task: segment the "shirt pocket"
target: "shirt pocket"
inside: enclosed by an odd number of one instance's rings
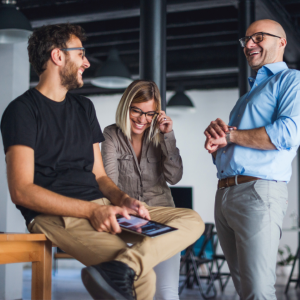
[[[156,177],[160,175],[162,171],[161,170],[161,157],[159,156],[151,156],[147,157],[147,167],[149,175],[153,178],[154,177]]]
[[[122,154],[118,159],[118,166],[119,174],[127,176],[132,174],[134,170],[133,163],[134,165],[134,159],[132,154],[130,154],[124,153],[126,154]]]

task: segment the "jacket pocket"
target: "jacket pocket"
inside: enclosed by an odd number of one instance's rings
[[[133,163],[134,165],[134,162],[133,155],[129,154],[122,154],[118,159],[118,169],[120,174],[125,175],[131,174],[134,170]]]
[[[148,157],[147,158],[148,163],[157,163],[161,161],[161,158],[159,157],[150,157],[152,156]]]
[[[148,171],[146,172],[150,175],[149,176],[156,178],[162,173],[161,164],[161,157],[159,156],[151,156],[147,157],[147,167]]]

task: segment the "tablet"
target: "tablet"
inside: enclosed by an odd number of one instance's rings
[[[151,220],[151,221],[136,216],[130,215],[131,219],[129,220],[122,216],[117,216],[117,220],[121,228],[127,231],[141,235],[153,238],[164,234],[178,230],[177,228],[171,227]]]

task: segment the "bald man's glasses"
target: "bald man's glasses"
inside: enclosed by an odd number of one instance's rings
[[[263,32],[258,32],[250,36],[246,36],[240,39],[239,40],[240,43],[242,48],[244,48],[250,39],[256,44],[257,44],[263,41],[264,37],[264,35],[273,36],[271,37],[281,38],[281,37],[271,34]]]

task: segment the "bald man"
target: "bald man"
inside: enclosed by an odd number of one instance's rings
[[[281,234],[282,222],[288,205],[287,184],[291,176],[291,164],[300,143],[300,72],[289,69],[283,61],[284,50],[287,44],[285,32],[280,24],[271,20],[260,20],[251,24],[244,37],[239,40],[249,64],[252,69],[256,71],[256,77],[249,77],[250,91],[239,99],[230,114],[228,126],[223,120],[219,119],[212,121],[205,131],[206,139],[205,147],[213,156],[213,160],[217,168],[217,175],[219,180],[215,206],[215,221],[220,243],[226,257],[237,292],[243,300],[249,300],[276,299],[274,286],[276,279],[275,273],[277,252]]]

